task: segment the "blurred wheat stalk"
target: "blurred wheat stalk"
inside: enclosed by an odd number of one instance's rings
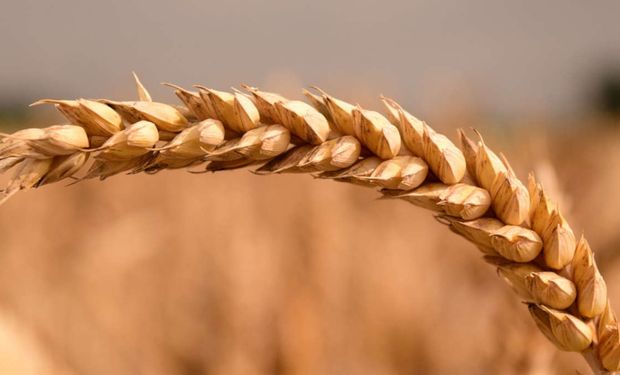
[[[585,238],[577,239],[556,205],[548,198],[540,184],[530,175],[527,187],[518,179],[505,157],[488,148],[479,134],[477,143],[460,130],[460,148],[406,111],[392,99],[381,97],[388,116],[350,104],[315,88],[315,93],[303,91],[312,105],[244,85],[245,92],[224,92],[197,85],[196,93],[168,83],[185,106],[176,106],[155,102],[136,77],[139,101],[85,100],[43,100],[34,104],[54,104],[72,125],[57,125],[42,129],[27,129],[3,135],[0,144],[0,173],[15,168],[15,174],[3,191],[1,203],[17,192],[70,178],[76,182],[92,178],[104,179],[119,173],[155,173],[165,169],[194,167],[207,162],[205,171],[220,171],[257,165],[256,174],[291,173],[312,173],[315,177],[380,188],[384,198],[404,200],[436,212],[438,220],[473,243],[485,254],[485,258],[527,303],[531,315],[543,334],[561,350],[582,353],[596,374],[620,370],[620,346],[619,323],[608,301],[606,285],[597,267],[593,253]]]

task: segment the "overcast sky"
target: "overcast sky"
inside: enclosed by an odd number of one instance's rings
[[[354,0],[346,1],[208,1],[188,0],[166,1],[77,1],[3,0],[0,6],[0,100],[30,100],[40,97],[95,97],[125,95],[130,87],[130,71],[136,70],[158,98],[170,98],[169,91],[156,85],[163,80],[188,85],[196,82],[223,89],[244,82],[262,85],[316,84],[348,98],[358,93],[383,93],[395,96],[418,112],[457,98],[474,101],[492,111],[509,114],[524,110],[564,112],[578,108],[588,84],[604,66],[620,66],[620,0],[580,1],[561,0],[385,1]]]

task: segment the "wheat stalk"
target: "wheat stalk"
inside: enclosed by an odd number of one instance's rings
[[[492,151],[479,134],[476,142],[459,130],[460,148],[406,111],[392,99],[380,97],[386,109],[386,116],[340,100],[317,88],[314,93],[304,90],[310,104],[243,85],[245,91],[223,92],[200,86],[193,92],[171,84],[184,106],[153,102],[149,93],[135,76],[139,97],[137,101],[89,100],[43,100],[33,104],[52,104],[65,115],[71,125],[57,125],[42,129],[27,129],[0,136],[0,173],[14,168],[15,173],[2,193],[1,203],[17,192],[70,178],[76,181],[93,178],[103,179],[119,173],[154,173],[166,169],[195,167],[206,162],[205,171],[220,171],[256,165],[255,174],[310,173],[316,177],[380,188],[383,198],[404,200],[435,212],[438,220],[477,246],[502,277],[527,304],[530,314],[544,335],[561,350],[581,353],[597,375],[620,370],[620,325],[608,301],[606,285],[597,267],[592,250],[583,236],[578,242],[569,225],[532,174],[526,187],[516,176],[505,157]]]

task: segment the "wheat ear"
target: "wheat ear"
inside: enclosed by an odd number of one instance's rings
[[[478,133],[476,142],[459,130],[461,148],[406,111],[392,99],[381,97],[387,116],[335,98],[319,89],[303,92],[311,104],[243,85],[244,91],[224,92],[197,85],[194,92],[168,83],[184,105],[178,106],[154,102],[136,76],[139,101],[85,100],[43,100],[34,104],[53,104],[71,123],[0,135],[0,173],[14,168],[15,173],[3,192],[2,201],[19,191],[71,178],[77,181],[92,178],[104,179],[119,173],[154,173],[166,169],[196,167],[206,162],[205,172],[256,166],[255,174],[294,173],[312,173],[315,177],[379,188],[384,198],[403,200],[435,212],[438,220],[477,246],[502,277],[527,304],[530,314],[544,335],[561,350],[582,353],[596,374],[620,371],[620,325],[608,301],[606,285],[597,267],[592,250],[583,236],[579,241],[557,207],[547,196],[541,185],[530,175],[527,187],[518,179],[504,156],[493,152]]]

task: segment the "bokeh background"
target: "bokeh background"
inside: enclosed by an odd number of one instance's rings
[[[117,176],[103,182],[88,181],[67,188],[61,184],[19,194],[0,208],[0,373],[15,374],[562,374],[588,371],[578,356],[559,353],[538,333],[525,308],[472,247],[436,223],[430,214],[403,202],[379,201],[373,190],[299,176],[258,177],[242,171],[203,176],[177,171],[148,176]],[[170,91],[157,84],[166,80],[187,86],[198,83],[221,89],[245,82],[298,98],[301,87],[316,84],[334,95],[377,109],[379,93],[395,97],[409,110],[454,138],[455,128],[476,126],[487,135],[487,143],[507,154],[522,178],[533,169],[562,206],[577,233],[585,232],[597,254],[613,300],[620,301],[620,244],[617,187],[620,182],[620,3],[613,0],[592,2],[540,1],[268,1],[53,1],[21,0],[0,4],[0,131],[10,131],[23,126],[45,126],[64,121],[52,109],[26,107],[40,97],[105,97],[125,99],[135,96],[129,73],[135,69],[157,100],[177,102]]]

